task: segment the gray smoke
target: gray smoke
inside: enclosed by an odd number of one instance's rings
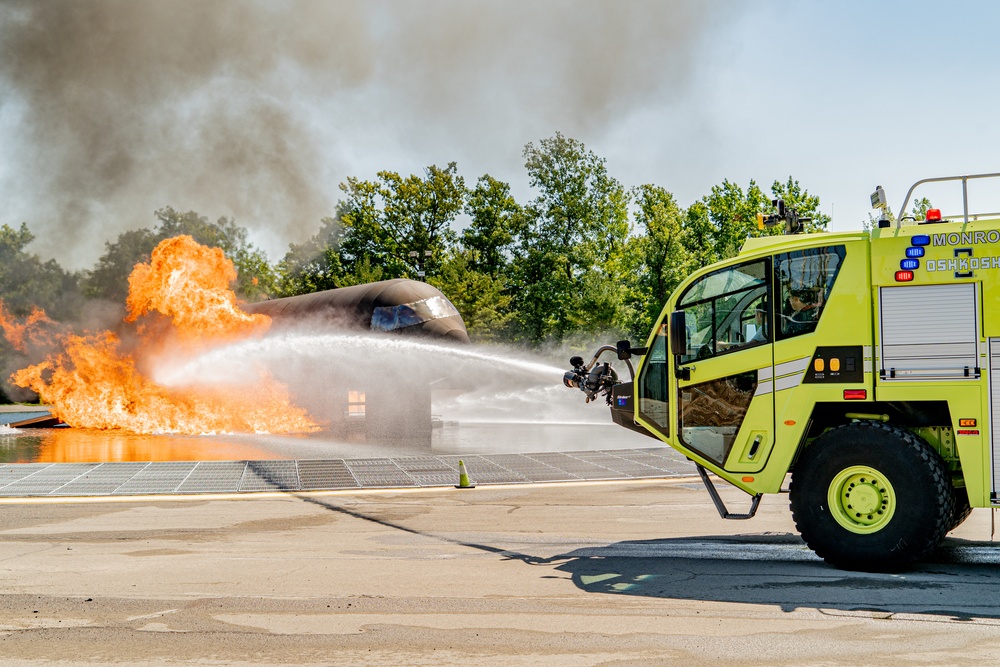
[[[540,2],[530,0],[421,2],[298,0],[274,1],[0,0],[0,196],[4,200],[0,223],[18,224],[25,219],[40,241],[33,249],[75,268],[90,266],[108,241],[127,229],[153,225],[152,212],[164,204],[213,216],[232,215],[272,252],[312,234],[337,201],[339,182],[349,175],[372,179],[365,156],[377,151],[402,157],[376,167],[400,171],[454,160],[471,176],[502,167],[496,176],[509,181],[520,168],[521,146],[560,131],[585,141],[631,110],[682,94],[703,32],[721,14],[719,5],[688,0]]]

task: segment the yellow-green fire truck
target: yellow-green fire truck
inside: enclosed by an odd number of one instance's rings
[[[905,211],[914,187],[933,180],[962,183],[963,213],[950,218],[931,208],[925,220],[888,221],[884,214],[885,195],[880,187],[871,199],[884,215],[869,232],[798,234],[802,222],[780,202],[767,224],[784,223],[789,234],[748,239],[738,256],[694,272],[671,295],[644,348],[632,348],[627,341],[601,348],[589,363],[575,356],[564,383],[583,389],[589,399],[606,395],[615,422],[663,441],[693,460],[723,518],[751,518],[764,493],[779,493],[790,471],[789,498],[794,521],[807,545],[828,562],[844,569],[896,571],[924,557],[975,508],[1000,505],[1000,214],[969,214],[968,181],[1000,174],[983,174],[922,180],[911,188],[900,211]],[[749,513],[735,515],[726,509],[706,470],[751,495]],[[631,382],[621,382],[602,354],[611,351],[632,369],[631,356],[640,357]]]

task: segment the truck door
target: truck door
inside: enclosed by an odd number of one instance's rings
[[[772,275],[770,258],[765,258],[713,271],[691,284],[678,299],[675,308],[684,312],[688,346],[680,358],[681,367],[690,377],[677,380],[677,438],[681,446],[726,470],[751,472],[762,469],[773,442],[774,433],[772,333],[774,318],[771,295]]]
[[[781,455],[787,457],[789,466],[796,449],[808,430],[810,416],[816,403],[842,403],[844,388],[857,389],[865,386],[863,346],[871,339],[870,322],[868,318],[867,279],[863,248],[853,254],[854,270],[845,274],[848,282],[841,281],[837,295],[833,290],[848,255],[846,244],[799,249],[773,256],[773,289],[775,307],[773,392],[777,429],[776,436],[781,442]]]

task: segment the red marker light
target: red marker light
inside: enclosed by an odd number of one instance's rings
[[[843,392],[843,396],[844,400],[867,400],[867,389],[854,390],[846,389]]]
[[[942,215],[940,209],[932,208],[927,210],[925,217],[925,221],[930,222],[940,222],[942,219]]]
[[[909,270],[900,270],[895,273],[895,280],[898,282],[911,282],[914,278],[914,272]]]

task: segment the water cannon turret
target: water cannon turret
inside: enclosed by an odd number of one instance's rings
[[[596,400],[600,396],[604,396],[608,405],[612,404],[613,391],[620,382],[618,375],[609,362],[598,362],[603,353],[614,353],[620,361],[624,361],[634,382],[635,372],[631,360],[632,355],[646,355],[649,349],[644,347],[640,348],[632,347],[630,341],[624,340],[613,346],[607,345],[601,346],[590,362],[586,362],[582,356],[571,356],[570,363],[572,369],[564,374],[563,382],[566,387],[580,389],[586,396],[586,403]]]
[[[771,201],[776,213],[766,216],[758,211],[757,218],[758,229],[770,228],[779,223],[784,223],[784,234],[796,234],[805,232],[804,223],[810,222],[812,218],[799,216],[797,209],[787,207],[783,199],[775,199]]]

